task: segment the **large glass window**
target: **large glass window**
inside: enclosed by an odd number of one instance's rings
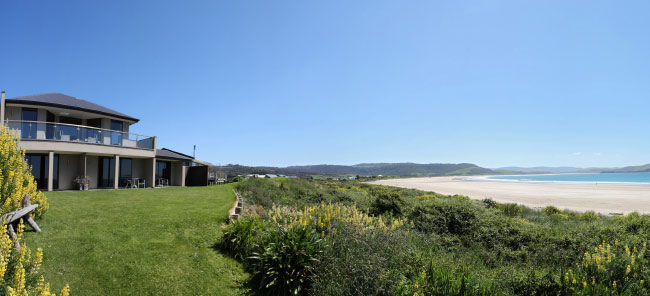
[[[54,139],[55,131],[54,124],[53,124],[55,121],[55,115],[52,113],[48,111],[46,111],[46,123],[47,121],[46,130],[46,139],[50,139],[48,140]]]
[[[101,119],[88,119],[86,123],[87,126],[95,128],[99,128],[97,129],[91,129],[90,128],[86,130],[86,136],[85,138],[86,142],[91,143],[103,143],[103,139],[100,130],[97,130],[102,127],[101,126]]]
[[[120,186],[122,187],[127,185],[130,179],[131,181],[132,178],[132,163],[133,163],[132,159],[128,158],[120,158],[120,164],[119,168],[120,174]]]
[[[26,160],[31,167],[31,172],[37,184],[37,188],[46,190],[48,188],[49,168],[49,154],[26,154],[25,157]],[[58,189],[58,179],[59,159],[59,155],[54,155],[53,166],[53,189]]]
[[[169,182],[170,182],[171,172],[171,163],[166,161],[156,161],[156,184],[159,185],[158,182],[159,184],[160,179],[165,179]]]
[[[112,157],[99,157],[98,187],[113,187],[115,178],[115,159]]]
[[[116,131],[111,133],[111,145],[120,145],[122,144],[122,140],[123,122],[119,121],[111,120],[110,130],[114,131]]]
[[[21,128],[21,134],[22,138],[36,139],[37,126],[36,122],[38,119],[38,114],[37,109],[27,108],[22,108],[22,114],[21,114],[23,122]]]
[[[66,117],[61,116],[59,120],[61,124],[62,123],[70,125],[59,125],[60,140],[67,141],[78,141],[81,136],[80,134],[81,130],[78,126],[82,124],[82,120],[78,118]],[[70,126],[75,124],[76,126]]]

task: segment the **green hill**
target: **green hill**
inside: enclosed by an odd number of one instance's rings
[[[469,163],[451,164],[442,164],[438,163],[428,164],[404,163],[364,163],[350,166],[342,165],[327,165],[325,164],[319,165],[292,166],[283,168],[267,167],[249,167],[237,165],[230,165],[216,168],[217,170],[226,172],[230,175],[247,174],[264,174],[305,175],[326,175],[330,176],[347,175],[374,176],[378,175],[391,176],[417,177],[434,176],[471,175],[505,174],[513,172],[498,171],[485,168]]]
[[[603,173],[631,173],[646,172],[650,172],[650,164],[644,164],[646,165],[635,166],[631,166],[625,167],[618,169],[603,171]]]

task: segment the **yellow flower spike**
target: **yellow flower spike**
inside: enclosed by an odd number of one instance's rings
[[[70,289],[68,285],[66,285],[62,290],[60,296],[69,296],[70,294]]]
[[[16,271],[14,277],[13,285],[16,294],[20,294],[24,291],[25,287],[25,271],[23,267],[22,263],[19,263],[16,269]]]
[[[39,269],[43,259],[43,249],[41,248],[37,248],[37,251],[34,259],[33,268],[34,270],[38,270]]]
[[[613,281],[612,286],[614,288],[618,287],[617,286],[617,282],[615,281]]]

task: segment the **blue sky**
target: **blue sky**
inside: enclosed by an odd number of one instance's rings
[[[59,92],[86,99],[142,119],[131,131],[159,137],[158,145],[190,154],[195,143],[198,157],[218,164],[235,163],[247,165],[353,164],[365,162],[472,163],[488,167],[522,165],[618,166],[649,163],[650,93],[650,2],[642,1],[520,1],[173,1],[0,1],[0,87],[9,97],[46,92]]]

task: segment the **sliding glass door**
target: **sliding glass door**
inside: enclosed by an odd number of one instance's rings
[[[24,139],[36,139],[37,133],[37,128],[38,114],[37,109],[29,108],[22,108],[21,116],[21,120],[23,121],[21,128],[21,137]]]
[[[170,183],[172,182],[170,181],[171,175],[171,163],[166,161],[156,161],[156,181],[156,185],[161,185],[159,184],[158,184],[160,179],[165,179]]]
[[[48,189],[49,169],[49,154],[26,154],[25,157],[26,160],[31,167],[31,172],[36,182],[39,189],[46,190]],[[58,189],[58,184],[59,156],[54,154],[53,167],[53,189]]]
[[[98,187],[103,188],[114,187],[115,173],[115,158],[111,157],[99,157],[99,163],[98,168],[99,166],[98,179]]]
[[[133,163],[132,159],[128,158],[120,158],[119,175],[119,177],[120,187],[124,187],[128,184],[130,184],[129,181],[132,180],[132,163]]]
[[[120,121],[111,120],[110,129],[115,132],[111,132],[111,145],[122,145],[122,139],[123,123]]]

